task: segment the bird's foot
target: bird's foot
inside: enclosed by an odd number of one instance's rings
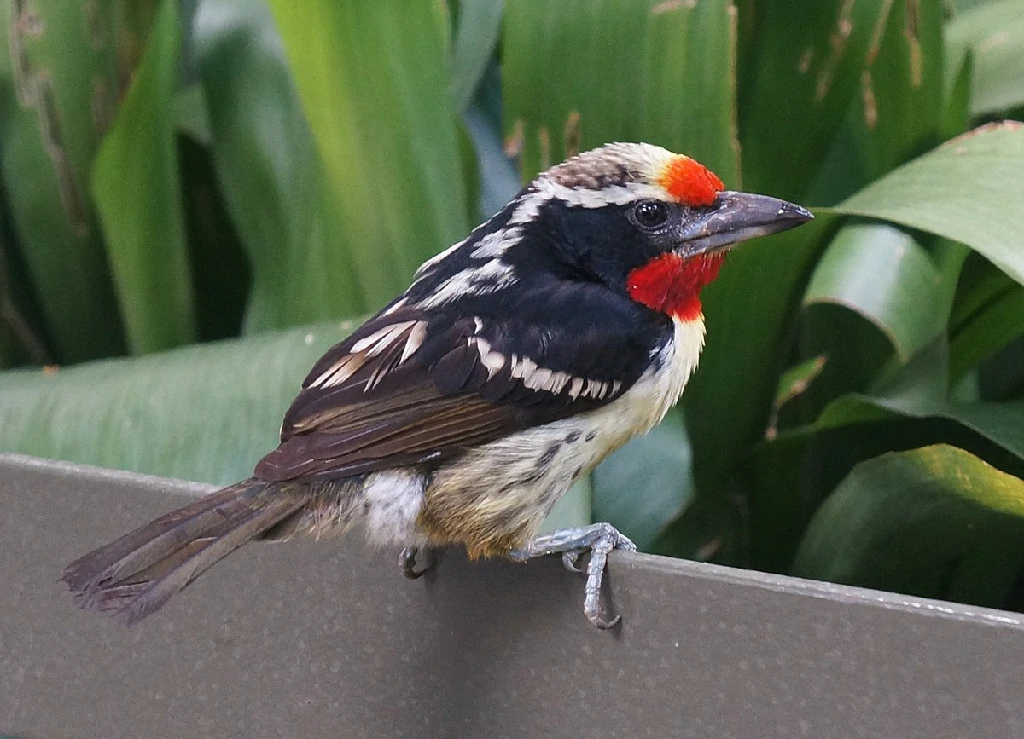
[[[583,572],[576,564],[584,553],[590,552],[585,589],[584,614],[591,623],[599,628],[607,629],[616,625],[621,618],[618,614],[608,621],[600,612],[600,593],[608,555],[613,549],[636,551],[636,545],[608,523],[597,523],[587,526],[562,530],[535,539],[528,543],[525,548],[511,551],[508,556],[517,561],[524,561],[533,558],[561,552],[564,566],[572,572]]]
[[[439,558],[436,550],[432,547],[422,547],[412,546],[402,549],[399,558],[399,566],[404,576],[409,579],[417,579],[435,567]],[[419,562],[420,567],[416,568]]]

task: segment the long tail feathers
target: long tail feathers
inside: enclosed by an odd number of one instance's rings
[[[278,524],[305,505],[303,496],[286,494],[265,482],[249,479],[224,489],[192,504],[171,512],[76,560],[67,566],[62,577],[83,608],[125,616],[130,625],[157,610],[173,595],[185,587],[208,568],[240,546]]]

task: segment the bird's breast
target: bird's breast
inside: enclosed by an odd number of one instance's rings
[[[587,473],[607,455],[633,437],[644,434],[657,424],[678,399],[698,360],[704,337],[704,321],[674,319],[672,336],[654,350],[650,367],[624,395],[596,410],[521,431],[472,450],[438,469],[427,488],[417,524],[434,543],[460,543],[466,545],[471,556],[496,556],[519,547],[535,535],[554,504],[580,476]]]

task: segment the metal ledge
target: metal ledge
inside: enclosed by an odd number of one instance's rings
[[[247,546],[211,570],[158,614],[132,629],[75,608],[57,578],[66,561],[209,488],[205,486],[0,454],[0,733],[24,737],[340,736],[345,737],[773,736],[992,737],[1024,736],[1024,624],[1020,615],[642,555],[613,554],[609,575],[611,599],[625,621],[619,633],[600,632],[583,621],[582,580],[566,572],[556,559],[523,565],[501,562],[471,563],[451,553],[432,576],[411,583],[398,575],[395,552],[366,549],[357,535],[337,541],[270,543]]]

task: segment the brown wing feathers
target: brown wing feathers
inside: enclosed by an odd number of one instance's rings
[[[305,380],[303,389],[286,415],[280,446],[261,460],[254,474],[267,481],[348,476],[396,466],[445,460],[470,447],[486,443],[511,432],[601,404],[594,400],[525,389],[522,380],[513,377],[508,363],[492,371],[484,365],[472,335],[480,327],[471,317],[446,321],[442,315],[429,319],[421,313],[403,310],[370,321],[321,360]],[[411,352],[408,347],[411,340],[418,342]],[[491,352],[490,361],[502,355]],[[388,330],[397,323],[402,329]]]

